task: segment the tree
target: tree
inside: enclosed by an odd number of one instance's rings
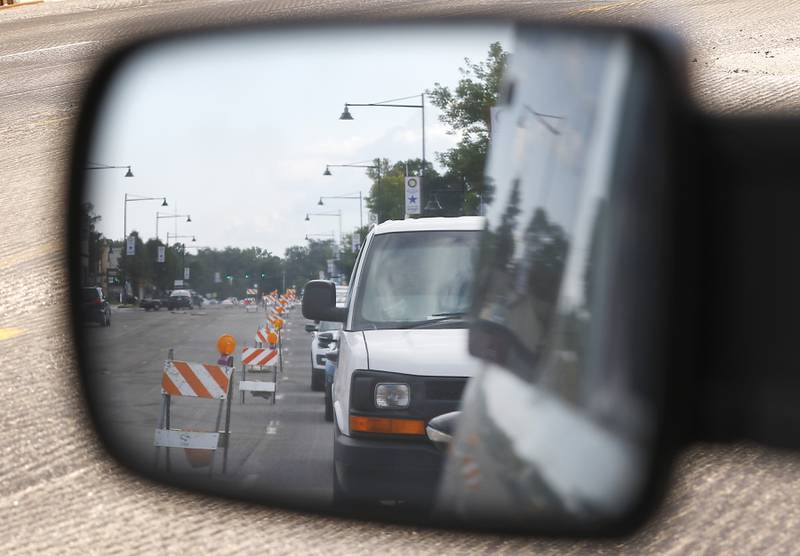
[[[307,281],[318,279],[320,271],[325,271],[327,267],[327,260],[334,258],[333,242],[329,240],[322,241],[308,240],[308,246],[292,246],[286,249],[284,260],[284,269],[286,273],[286,286],[293,284],[303,287]]]
[[[491,108],[497,104],[499,88],[508,60],[508,55],[499,42],[490,44],[486,60],[476,63],[465,57],[466,67],[459,68],[462,76],[454,90],[437,82],[432,90],[427,91],[432,104],[441,110],[440,120],[450,127],[450,134],[460,134],[461,138],[457,146],[437,155],[440,162],[446,169],[445,178],[448,183],[457,184],[463,189],[465,214],[477,214],[480,199],[482,195],[487,203],[489,190],[484,178],[484,170],[488,151],[491,120]]]
[[[81,278],[82,284],[87,285],[98,283],[98,273],[101,248],[104,241],[102,234],[96,231],[96,223],[101,220],[101,216],[96,214],[94,210],[94,206],[90,203],[86,202],[81,205],[80,210],[80,233],[83,244],[82,255],[86,257],[83,261]]]
[[[390,220],[402,220],[405,216],[405,175],[412,175],[417,176],[422,175],[422,162],[420,158],[392,163],[387,159],[375,159],[374,165],[380,164],[381,171],[379,181],[377,169],[369,168],[367,174],[373,181],[367,201],[368,208],[379,217],[379,222]],[[446,184],[445,180],[428,160],[426,160],[420,205],[424,207],[429,199],[435,194],[444,198],[439,200],[443,206],[447,204],[446,212],[458,211],[459,199],[454,200],[446,194],[451,190]]]

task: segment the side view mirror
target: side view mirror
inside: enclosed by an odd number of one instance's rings
[[[344,322],[346,318],[346,310],[343,308],[336,307],[336,287],[333,282],[322,280],[314,280],[306,283],[302,306],[302,313],[305,318],[313,320],[340,322]]]
[[[329,347],[333,340],[333,336],[331,332],[326,332],[318,335],[317,340],[321,347]]]
[[[108,60],[87,91],[73,155],[69,229],[73,324],[88,402],[101,440],[125,466],[164,483],[270,503],[432,522],[426,509],[435,507],[448,525],[573,535],[628,533],[655,509],[677,452],[692,442],[745,440],[800,449],[796,333],[800,187],[795,186],[799,121],[723,118],[698,111],[685,93],[680,53],[647,31],[526,24],[496,22],[254,28],[176,37],[130,46]],[[91,326],[108,316],[82,312],[82,287],[102,287],[110,299],[131,301],[146,291],[194,290],[223,300],[224,319],[120,311],[112,328]],[[376,106],[414,109],[422,124],[422,158],[409,159],[407,146],[386,141],[382,125],[362,126]],[[220,342],[229,333],[248,340],[262,331],[233,295],[267,294],[282,323],[275,351]],[[242,218],[233,237],[219,219],[253,196],[250,159],[281,169],[281,177],[256,191],[287,218]],[[275,411],[238,396],[242,386],[273,395],[269,403],[286,407],[277,437],[260,425]],[[425,159],[425,115],[432,112],[451,137]],[[356,130],[363,135],[363,164],[329,149]],[[287,391],[316,391],[319,404],[297,404],[277,393],[286,381]],[[302,226],[321,226],[336,217],[340,229],[313,241]],[[345,195],[350,171],[366,172],[364,192]],[[347,320],[347,326],[302,342],[301,325],[310,333]],[[331,444],[308,452],[309,425]],[[350,199],[352,210],[322,210],[326,199]],[[114,338],[120,319],[133,349],[120,350]],[[178,202],[194,223],[178,237]],[[257,457],[240,437],[265,434]],[[224,156],[207,159],[206,149],[224,136]],[[360,217],[364,197],[376,202],[367,227]],[[336,388],[331,388],[323,366],[337,361]],[[288,459],[306,463],[274,481]],[[302,319],[291,308],[302,284]],[[303,187],[317,175],[330,189]],[[227,245],[235,236],[237,253],[208,246]],[[368,230],[361,253],[348,252]],[[155,321],[175,323],[151,334]],[[375,103],[405,91],[413,96]],[[213,195],[225,178],[226,195]],[[242,370],[226,363],[238,356]]]
[[[461,415],[461,411],[456,411],[443,414],[433,418],[428,423],[426,427],[426,434],[429,440],[441,451],[446,451],[452,441],[457,424]]]

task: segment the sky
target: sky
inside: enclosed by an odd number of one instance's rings
[[[439,26],[437,25],[321,27],[215,34],[153,46],[139,53],[119,71],[102,106],[89,157],[90,163],[132,166],[134,178],[124,178],[125,170],[88,171],[86,200],[93,203],[101,219],[97,227],[107,238],[123,238],[124,195],[166,197],[168,208],[157,201],[127,202],[127,231],[137,230],[143,238],[156,237],[156,214],[191,214],[191,224],[184,217],[158,219],[159,237],[165,241],[167,232],[196,237],[195,245],[215,248],[260,246],[279,256],[291,245],[304,244],[306,235],[339,235],[339,217],[313,214],[341,210],[342,229],[346,235],[359,225],[359,202],[347,199],[318,201],[322,195],[368,195],[370,182],[363,169],[331,167],[332,176],[322,176],[327,164],[370,163],[376,156],[394,161],[422,156],[420,109],[352,107],[353,121],[339,121],[345,103],[369,103],[417,95],[400,103],[419,104],[419,94],[439,83],[453,87],[457,83],[465,56],[476,62],[485,59],[490,42],[500,41],[506,50],[512,50],[511,27],[503,24]],[[435,154],[453,146],[457,140],[439,120],[439,111],[426,101],[425,119],[426,157],[436,165]]]

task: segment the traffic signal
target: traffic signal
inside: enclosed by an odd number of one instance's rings
[[[264,274],[266,273],[261,273],[260,275],[262,279],[264,279],[266,275]]]
[[[245,273],[245,278],[249,278],[249,273]]]

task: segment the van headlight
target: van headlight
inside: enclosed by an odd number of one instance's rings
[[[374,398],[376,407],[382,409],[403,409],[409,407],[410,399],[410,388],[408,384],[402,383],[378,383],[375,387],[375,394]]]

